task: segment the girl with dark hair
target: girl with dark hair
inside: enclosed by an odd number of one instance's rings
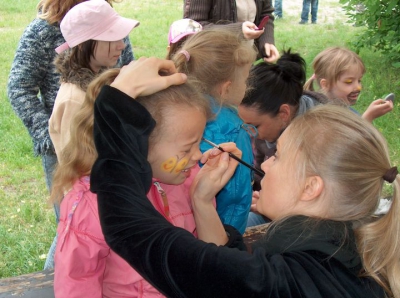
[[[269,63],[261,63],[252,67],[249,79],[249,90],[239,106],[239,115],[244,122],[252,125],[258,129],[257,137],[254,141],[255,164],[258,168],[265,160],[274,155],[276,149],[276,141],[282,133],[295,117],[302,114],[309,109],[321,103],[327,102],[327,100],[323,95],[316,92],[304,92],[303,87],[306,77],[306,64],[303,58],[297,53],[292,53],[290,49],[285,51],[275,64]],[[251,226],[264,223],[266,219],[261,219],[261,216],[250,213],[247,226]],[[257,200],[261,177],[255,177],[253,200]]]

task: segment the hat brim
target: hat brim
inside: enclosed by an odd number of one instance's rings
[[[121,40],[128,36],[131,31],[140,24],[140,22],[136,20],[128,19],[123,17],[119,17],[110,27],[109,29],[96,36],[95,36],[90,39],[101,41],[116,41]]]
[[[168,42],[171,44],[174,44],[181,40],[182,38],[186,36],[193,35],[198,32],[186,32],[181,34],[180,34]]]

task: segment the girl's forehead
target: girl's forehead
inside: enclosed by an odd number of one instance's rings
[[[343,71],[340,76],[342,78],[354,78],[358,79],[363,77],[364,73],[362,68],[360,66],[356,65],[353,65],[348,68],[348,69]]]

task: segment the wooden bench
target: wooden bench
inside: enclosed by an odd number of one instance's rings
[[[54,298],[53,283],[54,271],[50,270],[46,270],[42,271],[8,278],[0,279],[0,297],[3,298],[17,297],[32,298]]]
[[[50,270],[41,271],[32,273],[8,278],[0,279],[0,298],[20,297],[29,298],[54,298],[53,283],[54,271]],[[265,224],[247,229],[244,235],[244,240],[250,252],[251,244],[261,237],[266,231],[268,224]]]

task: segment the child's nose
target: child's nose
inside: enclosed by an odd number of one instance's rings
[[[203,155],[199,148],[195,150],[197,151],[193,154],[192,159],[197,161],[201,159],[202,155]]]
[[[117,45],[117,49],[120,50],[124,50],[126,46],[124,42],[124,40],[119,40]]]

